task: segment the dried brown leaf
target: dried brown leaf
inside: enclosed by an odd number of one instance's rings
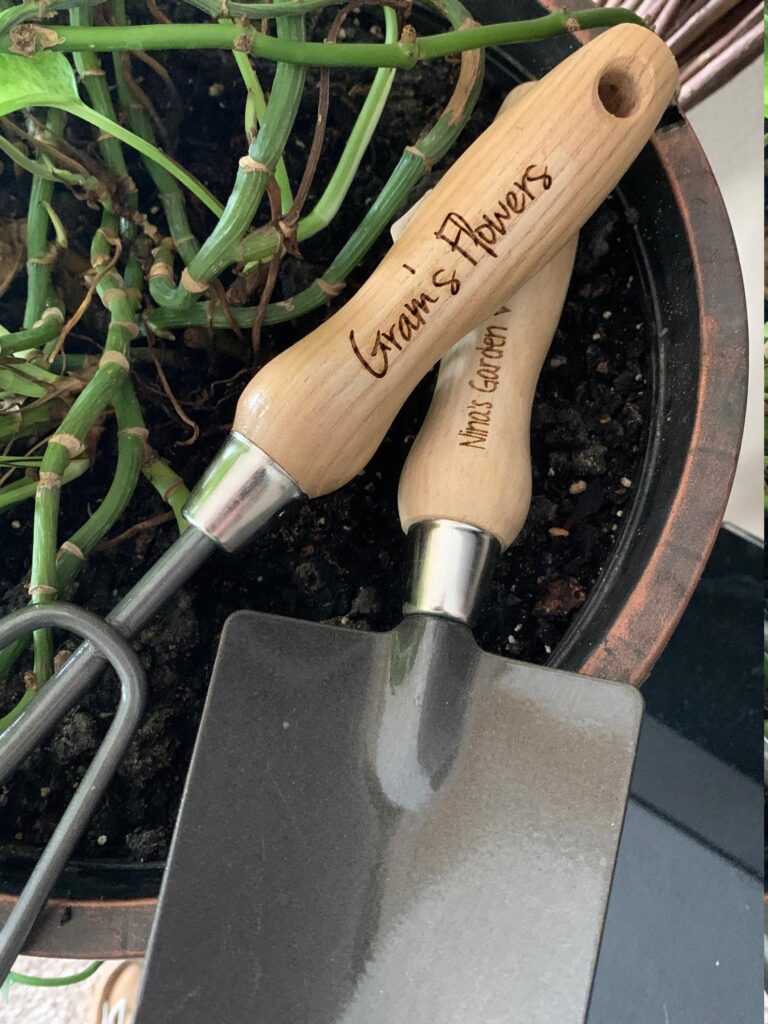
[[[38,25],[25,23],[14,26],[9,33],[11,41],[10,52],[16,54],[27,57],[32,57],[38,51],[53,47],[63,42],[63,39],[55,30]]]
[[[586,594],[580,583],[575,578],[567,578],[551,581],[544,597],[534,608],[535,613],[542,616],[558,618],[567,616],[585,602]]]

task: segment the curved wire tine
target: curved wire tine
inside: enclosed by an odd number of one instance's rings
[[[14,722],[0,733],[0,783],[4,780],[27,755],[37,748],[68,710],[75,704],[108,666],[101,652],[89,641],[80,644],[61,669],[42,686],[34,699]]]
[[[102,797],[113,774],[124,754],[143,713],[146,696],[146,678],[138,656],[121,634],[93,614],[70,604],[56,603],[25,608],[12,614],[0,623],[0,647],[36,629],[55,627],[66,629],[87,640],[103,659],[113,667],[120,681],[120,699],[114,719],[54,832],[35,866],[0,934],[0,983],[6,978],[56,880],[70,857],[79,837]],[[84,690],[76,674],[44,690],[30,708],[26,719],[41,737],[51,730],[61,716]],[[25,752],[11,744],[0,750],[0,782],[17,767]]]

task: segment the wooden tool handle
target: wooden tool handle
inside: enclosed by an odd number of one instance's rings
[[[656,126],[676,87],[678,75],[672,52],[651,31],[635,25],[620,25],[602,34],[566,59],[497,119],[446,173],[369,280],[334,317],[272,361],[248,384],[238,404],[234,428],[261,448],[296,480],[307,495],[316,496],[339,488],[366,465],[407,395],[437,360],[540,268],[572,238],[624,173]]]
[[[402,470],[398,496],[401,524],[406,534],[416,522],[445,519],[477,527],[496,537],[503,549],[511,543],[524,522],[530,502],[531,484],[529,432],[531,408],[538,376],[560,316],[571,273],[577,244],[576,238],[561,251],[561,255],[535,274],[486,321],[457,343],[442,359],[431,405]],[[521,99],[537,83],[527,81],[511,90],[500,107],[499,114]],[[399,219],[391,228],[393,241],[399,238],[418,207],[418,203]]]
[[[559,320],[572,271],[577,241],[575,237],[542,269],[531,278],[486,321],[461,341],[442,359],[434,396],[428,414],[407,458],[401,475],[398,498],[401,523],[406,532],[415,522],[427,519],[448,519],[474,526],[496,536],[504,549],[515,539],[525,520],[531,499],[530,416],[537,380]]]

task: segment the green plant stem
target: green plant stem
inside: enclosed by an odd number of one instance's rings
[[[88,51],[74,54],[75,66],[87,93],[92,107],[101,117],[115,123],[119,120],[108,82],[97,54]],[[114,174],[129,213],[134,215],[138,210],[138,195],[135,184],[128,170],[121,142],[112,134],[102,130],[99,134],[97,143],[99,152],[104,163]],[[91,28],[93,24],[90,8],[77,7],[70,11],[70,25],[83,28]],[[127,240],[135,239],[136,227],[132,220],[120,220],[121,237]]]
[[[161,164],[142,153],[142,160],[156,188],[175,247],[184,262],[189,264],[199,250],[199,244],[193,233],[189,222],[184,195],[175,177]],[[154,146],[156,142],[152,123],[145,109],[130,91],[121,62],[118,58],[113,64],[121,105],[127,113],[130,125],[135,134]],[[175,290],[171,282],[165,278],[149,277],[148,287],[150,294],[156,302],[173,301]],[[119,20],[125,19],[125,5],[117,0],[113,0],[113,11]],[[172,251],[167,247],[167,263],[172,266]]]
[[[145,448],[143,415],[130,379],[126,379],[115,395],[113,404],[117,422],[118,436],[117,462],[114,477],[105,497],[93,514],[68,540],[67,544],[58,550],[56,568],[56,586],[60,593],[66,593],[86,563],[71,548],[76,548],[86,557],[107,534],[122,515],[135,491],[144,460]]]
[[[35,175],[33,179],[28,206],[27,229],[27,295],[23,323],[24,329],[29,329],[40,318],[50,288],[51,276],[51,255],[49,249],[49,218],[45,204],[50,203],[53,195],[54,184],[49,178]],[[50,110],[43,134],[47,140],[54,140],[62,134],[64,123],[64,114],[58,110]]]
[[[64,401],[59,399],[44,402],[30,407],[24,407],[16,413],[7,412],[0,416],[0,445],[4,446],[13,440],[47,433],[59,424],[66,414],[68,407]]]
[[[256,167],[249,169],[239,166],[232,192],[218,223],[186,270],[195,282],[208,283],[231,262],[231,255],[250,226],[265,192],[269,180],[281,157],[294,122],[300,101],[305,77],[304,70],[294,65],[280,63],[275,74],[270,99],[260,131],[249,147],[247,156]],[[305,36],[305,26],[302,18],[277,18],[276,22],[277,40],[287,44],[300,45]],[[181,282],[166,299],[164,304],[171,308],[188,306],[194,299]],[[223,25],[205,26],[233,33],[235,27]]]
[[[245,132],[250,146],[259,124],[263,123],[266,117],[267,103],[261,86],[248,54],[235,50],[233,52],[234,58],[247,92],[245,108]],[[281,155],[275,170],[275,179],[280,192],[282,212],[286,213],[293,203],[293,195],[284,160]]]
[[[378,123],[388,98],[395,75],[395,68],[379,68],[376,74],[332,176],[319,200],[311,212],[299,221],[297,228],[297,238],[299,242],[312,237],[326,227],[333,220],[345,198]],[[242,261],[249,263],[268,259],[281,243],[279,232],[270,225],[245,238],[242,247]],[[384,7],[385,29],[385,42],[397,40],[398,22],[396,13],[392,8]]]
[[[118,120],[107,80],[98,55],[90,50],[73,55],[75,66],[87,93],[91,106],[103,116],[114,122]],[[127,188],[131,207],[136,210],[138,204],[135,186],[128,171],[122,147],[119,141],[111,135],[102,132],[98,141],[99,150],[105,164],[116,176],[120,184]],[[74,27],[92,27],[91,11],[87,8],[76,7],[69,12],[70,25]]]
[[[85,50],[110,51],[197,49],[243,49],[263,59],[299,66],[412,68],[419,60],[430,60],[467,50],[542,40],[565,32],[612,26],[623,23],[646,24],[635,12],[617,8],[599,8],[592,10],[555,12],[538,18],[500,23],[452,31],[394,43],[341,43],[329,44],[268,36],[249,27],[227,25],[165,24],[87,28],[56,27],[61,40],[50,49],[71,53]],[[0,52],[8,52],[11,42],[4,37],[0,42]]]
[[[173,238],[164,238],[153,251],[153,264],[148,280],[148,288],[151,298],[160,305],[178,306],[176,299],[176,287],[173,282],[174,247],[179,248]],[[165,270],[166,277],[158,271]],[[200,248],[195,245],[195,254]],[[181,303],[182,307],[190,303]]]
[[[19,639],[0,651],[0,670],[3,674],[1,678],[6,678],[28,646],[30,641],[30,636],[19,638]],[[7,714],[0,718],[0,734],[17,719],[33,699],[37,691],[36,687],[27,684],[21,697],[14,707]]]
[[[42,312],[40,320],[27,330],[13,332],[0,336],[0,357],[4,355],[22,351],[28,349],[40,349],[56,339],[63,321],[63,314],[60,301],[49,292],[47,308]]]
[[[75,401],[61,424],[60,433],[72,435],[82,442],[104,409],[113,402],[128,374],[127,361],[134,332],[135,302],[124,292],[122,276],[113,268],[101,276],[97,289],[109,312],[111,320],[105,345],[105,354],[117,353],[123,358],[117,361],[102,358],[99,368]],[[56,559],[60,489],[55,482],[63,473],[73,454],[69,446],[55,441],[49,441],[42,459],[41,472],[35,503],[30,593],[32,605],[49,603],[57,595],[56,576]],[[112,248],[107,237],[117,235],[118,221],[114,215],[104,212],[102,226],[95,234],[91,250],[91,265],[98,271],[111,261]],[[36,684],[41,686],[53,672],[53,643],[51,630],[37,630],[34,635],[35,662],[34,673]]]
[[[0,513],[5,510],[23,501],[34,497],[37,485],[35,480],[27,478],[6,485],[0,488]],[[80,477],[90,466],[89,459],[75,458],[66,468],[62,476],[61,482],[63,486]]]
[[[187,213],[184,194],[177,180],[164,166],[145,154],[141,154],[142,160],[156,188],[174,244],[185,264],[191,261],[200,248],[191,228]],[[157,144],[151,120],[146,110],[129,88],[121,59],[119,55],[113,62],[114,73],[121,107],[126,112],[131,130],[153,146]],[[112,0],[113,15],[120,25],[128,24],[124,0]]]
[[[126,379],[115,395],[113,403],[118,427],[118,448],[115,474],[106,495],[93,514],[68,540],[59,550],[56,559],[56,588],[59,594],[66,597],[78,575],[85,565],[88,555],[107,534],[122,515],[134,492],[144,459],[145,445],[143,433],[144,424],[141,408],[136,398],[130,379]],[[24,637],[0,651],[0,680],[5,679],[30,642],[31,637]],[[28,688],[13,709],[0,719],[0,733],[17,718],[34,697],[36,690]],[[76,463],[72,461],[64,472],[63,478]],[[4,490],[0,491],[0,502]]]
[[[380,118],[390,92],[395,72],[391,67],[378,70],[330,180],[314,209],[297,224],[297,240],[301,241],[312,237],[326,227],[337,213],[344,200]],[[269,225],[244,239],[240,252],[232,251],[229,261],[252,263],[268,259],[281,244],[281,236],[273,226]],[[168,280],[161,277],[150,280],[150,291],[155,301],[164,306],[171,304],[167,300]],[[397,38],[398,26],[397,15],[392,8],[384,7],[385,39],[391,42]],[[284,212],[292,201],[289,192],[287,197],[281,188],[282,203]],[[245,62],[251,70],[250,59],[245,53],[235,53],[236,60]],[[264,111],[258,115],[263,121]]]
[[[273,17],[306,14],[333,6],[342,6],[347,0],[276,0],[275,4],[267,3],[242,3],[217,0],[186,0],[190,5],[203,11],[213,18],[221,17],[223,11],[232,18],[248,18],[254,20]]]
[[[159,362],[164,366],[172,366],[178,368],[188,368],[188,362],[183,351],[179,349],[159,349],[152,347],[131,345],[131,360],[132,364],[138,361],[149,363]],[[56,373],[60,374],[65,371],[74,371],[85,372],[89,378],[96,369],[99,359],[97,355],[80,354],[67,354],[66,357],[58,356],[50,366]],[[240,346],[238,350],[241,361],[244,357],[244,346]]]
[[[92,976],[104,961],[98,960],[92,962],[89,966],[78,972],[70,975],[59,977],[41,977],[14,971],[9,972],[10,979],[17,984],[40,987],[59,987],[79,983]]]
[[[423,160],[410,152],[405,152],[379,195],[369,209],[364,219],[322,276],[325,286],[343,286],[348,275],[361,261],[400,209],[410,192],[426,174]],[[216,310],[212,312],[208,303],[198,303],[184,310],[156,309],[148,317],[148,323],[153,330],[164,331],[193,326],[208,326],[225,329],[231,327],[230,317],[239,328],[246,328],[252,325],[257,315],[258,306],[230,307],[228,315]],[[268,325],[286,322],[303,316],[328,302],[328,292],[316,284],[312,284],[293,297],[279,302],[269,304],[263,322]],[[426,137],[420,141],[419,148],[423,151]]]
[[[174,512],[179,531],[182,534],[190,524],[182,517],[182,510],[188,500],[190,492],[179,475],[162,459],[154,454],[145,462],[142,468],[143,474]]]

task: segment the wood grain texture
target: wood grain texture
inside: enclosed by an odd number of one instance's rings
[[[572,238],[624,173],[651,134],[677,87],[677,66],[669,50],[653,33],[639,26],[621,24],[576,51],[497,118],[447,172],[368,281],[335,316],[262,369],[244,390],[233,426],[269,454],[312,497],[341,487],[367,464],[407,395],[440,357],[546,263]]]
[[[532,404],[539,374],[559,321],[573,266],[577,242],[575,236],[550,262],[500,305],[496,313],[465,337],[443,358],[429,411],[406,460],[400,481],[398,500],[401,523],[406,532],[416,521],[443,518],[473,525],[496,536],[504,549],[516,538],[526,518],[531,498],[530,421]]]

